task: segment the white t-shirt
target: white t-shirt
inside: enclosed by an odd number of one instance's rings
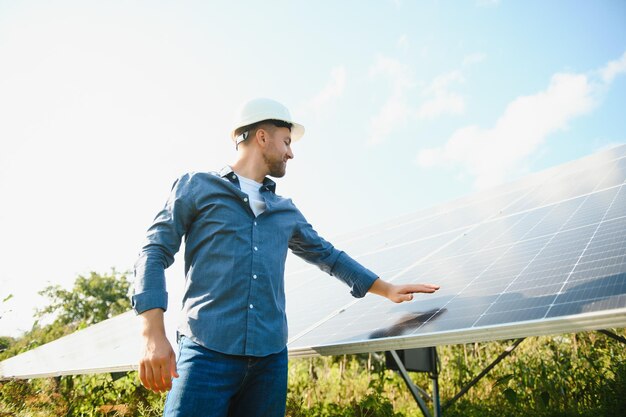
[[[266,204],[258,189],[264,185],[255,181],[244,177],[238,174],[241,190],[248,195],[249,203],[252,210],[256,217],[266,210]]]

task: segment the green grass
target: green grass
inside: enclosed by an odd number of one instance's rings
[[[462,398],[443,412],[445,417],[500,417],[526,415],[542,417],[601,416],[615,417],[626,415],[626,345],[595,332],[589,332],[549,337],[532,337],[527,339]],[[287,415],[291,417],[353,417],[422,416],[400,375],[384,368],[384,356],[380,354],[346,355],[290,360]],[[142,388],[134,371],[115,381],[107,374],[2,382],[0,386],[0,416],[106,416],[104,405],[119,405],[117,415],[148,416],[161,416],[165,395],[154,394]],[[512,342],[506,341],[438,347],[441,366],[439,382],[442,404],[454,395]],[[411,373],[412,379],[423,388],[431,389],[429,377],[422,373]],[[617,330],[617,334],[624,335],[624,330]],[[107,415],[116,415],[114,410]]]

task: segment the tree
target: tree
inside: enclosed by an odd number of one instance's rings
[[[130,284],[126,278],[126,274],[120,274],[113,269],[109,274],[99,274],[92,271],[88,277],[79,275],[75,282],[72,290],[67,290],[58,285],[52,285],[39,292],[51,301],[49,305],[37,311],[36,317],[40,318],[49,315],[56,315],[54,323],[58,325],[74,325],[78,327],[85,327],[107,319],[131,309],[128,293]]]
[[[15,339],[9,336],[0,336],[0,353],[1,353],[7,349],[14,343],[15,343]]]
[[[7,336],[0,336],[0,354],[6,350],[15,342],[14,338]],[[9,295],[3,298],[0,302],[0,306],[4,305],[8,301],[13,298],[13,294],[9,294]],[[8,311],[3,308],[5,307],[0,307],[0,320]]]
[[[3,305],[12,298],[13,298],[13,294],[9,294],[0,301],[0,305]],[[10,310],[5,310],[4,307],[1,307],[0,312],[0,319],[8,312],[10,312]]]
[[[59,415],[74,416],[95,415],[102,406],[113,404],[124,404],[124,409],[134,413],[141,409],[141,415],[157,415],[161,411],[164,396],[146,390],[140,383],[134,371],[125,376],[113,378],[111,374],[80,375],[70,375],[53,378],[37,378],[30,380],[16,380],[0,381],[0,416],[19,415],[55,416]],[[8,358],[59,338],[75,331],[129,310],[130,306],[128,291],[130,285],[125,274],[118,273],[113,269],[108,275],[91,272],[89,276],[78,276],[71,291],[56,285],[47,287],[39,293],[50,299],[50,304],[37,312],[36,317],[52,316],[54,320],[50,324],[41,325],[38,320],[31,329],[17,340],[7,337],[0,337],[0,350],[6,345],[5,351],[0,351],[0,360]]]

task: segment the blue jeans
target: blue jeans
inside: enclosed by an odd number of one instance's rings
[[[205,416],[210,417],[284,417],[286,404],[288,357],[286,347],[282,352],[264,357],[236,356],[223,354],[200,346],[183,335],[179,342],[179,356],[177,362],[178,378],[173,379],[172,388],[167,396],[164,413],[164,417],[180,417],[184,416],[195,417]]]

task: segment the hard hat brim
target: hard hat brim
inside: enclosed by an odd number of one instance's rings
[[[297,140],[301,139],[305,132],[304,126],[298,123],[288,120],[283,120],[286,122],[292,124],[291,131],[291,136],[292,142],[299,141]],[[240,126],[232,130],[230,135],[232,140],[236,142],[236,138],[235,134],[236,130],[244,126]],[[254,122],[248,123],[251,124],[257,123],[264,120],[259,120]]]
[[[300,124],[294,122],[290,112],[287,107],[275,100],[261,97],[250,100],[242,105],[239,110],[235,119],[234,127],[231,133],[231,137],[236,143],[240,141],[236,137],[235,132],[242,128],[261,122],[268,120],[279,120],[287,123],[292,124],[291,133],[291,137],[292,141],[298,141],[304,134],[304,127]]]

